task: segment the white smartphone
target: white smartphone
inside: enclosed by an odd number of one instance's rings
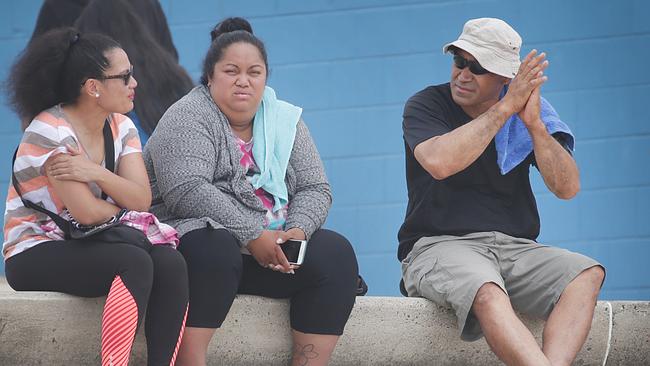
[[[299,240],[289,239],[284,244],[279,244],[288,261],[292,265],[302,265],[306,253],[307,245],[307,240]]]

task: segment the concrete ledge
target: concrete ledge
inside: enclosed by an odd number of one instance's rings
[[[424,299],[391,297],[359,297],[333,358],[331,365],[457,365],[472,364],[495,365],[501,364],[490,351],[484,340],[467,344],[460,340],[453,315],[450,310],[439,307]],[[100,321],[104,298],[84,299],[55,293],[37,292],[13,292],[0,277],[0,365],[99,365]],[[288,315],[288,301],[249,296],[238,296],[223,328],[219,330],[209,349],[209,364],[217,365],[287,365],[291,348]],[[576,360],[576,365],[602,365],[607,352],[610,334],[612,338],[608,365],[644,365],[650,357],[650,306],[648,302],[599,302],[588,339]],[[132,358],[132,365],[145,365],[144,339],[140,330]],[[542,321],[523,319],[541,343]]]

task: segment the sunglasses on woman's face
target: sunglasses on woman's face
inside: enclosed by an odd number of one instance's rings
[[[469,67],[470,72],[475,75],[482,75],[490,72],[483,68],[477,61],[473,60],[469,60],[459,55],[454,55],[453,58],[454,63],[457,68],[462,70],[466,67]]]
[[[104,76],[99,79],[105,80],[110,79],[121,79],[124,83],[124,85],[128,85],[130,80],[133,75],[133,66],[131,66],[128,72],[123,74],[113,75]]]

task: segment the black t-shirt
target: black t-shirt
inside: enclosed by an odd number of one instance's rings
[[[494,138],[478,159],[465,169],[443,180],[436,180],[417,161],[413,152],[418,144],[435,136],[442,135],[473,120],[452,99],[449,83],[428,87],[412,96],[406,104],[403,115],[403,127],[406,155],[406,176],[409,198],[405,220],[398,233],[399,244],[398,257],[401,261],[410,251],[417,240],[426,236],[449,235],[463,235],[474,232],[497,231],[510,235],[535,240],[539,233],[540,223],[536,203],[529,180],[529,170],[532,160],[532,155],[505,175],[501,175],[497,163],[497,157]]]

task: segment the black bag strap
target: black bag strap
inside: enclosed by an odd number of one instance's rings
[[[45,214],[50,217],[67,236],[71,231],[70,227],[71,223],[59,215],[43,207],[23,198],[13,167],[15,164],[18,148],[17,148],[14,153],[12,160],[12,183],[14,188],[24,205],[25,206]],[[109,121],[106,119],[103,131],[104,136],[105,158],[105,162],[106,168],[113,172],[114,170],[114,158],[115,154],[114,149],[114,142],[112,132]],[[106,199],[107,195],[102,191],[102,199]]]
[[[105,122],[103,130],[105,155],[104,158],[105,164],[105,168],[111,172],[115,173],[114,169],[115,159],[115,153],[113,135],[108,118]],[[106,200],[108,196],[102,191],[102,199]]]

